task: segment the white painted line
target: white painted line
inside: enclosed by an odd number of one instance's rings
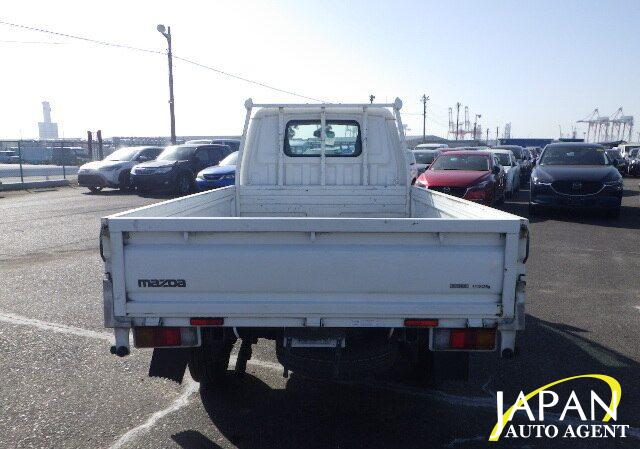
[[[394,383],[374,382],[359,383],[372,388],[398,392],[435,400],[457,406],[477,407],[495,409],[495,400],[490,397],[473,397],[454,395],[434,390],[426,390]],[[162,418],[188,405],[190,396],[199,389],[199,384],[187,376],[183,391],[169,406],[153,414],[142,424],[128,431],[119,438],[109,449],[117,449],[148,431]],[[31,326],[40,329],[82,337],[105,340],[112,343],[113,337],[110,333],[97,332],[81,328],[43,321],[5,312],[0,312],[0,322],[7,322],[13,324]],[[602,351],[590,352],[595,350],[585,343],[573,336],[552,328],[543,324],[543,326],[570,339],[575,339],[577,344],[584,350],[595,356],[603,357],[611,363],[612,357]],[[273,371],[282,371],[283,367],[278,363],[253,359],[247,362],[251,365]],[[626,430],[628,435],[636,439],[640,439],[640,428],[630,427]],[[474,437],[467,439],[453,440],[448,446],[475,440],[480,437]],[[230,360],[230,365],[235,365],[238,357],[232,356]],[[554,419],[559,420],[559,415],[550,414]],[[482,388],[491,394],[487,388],[489,381]],[[621,363],[615,359],[614,363]],[[640,306],[635,307],[640,310]]]
[[[600,349],[569,333],[554,328],[541,322],[540,325],[546,329],[562,336],[577,346],[583,351],[595,359],[600,363],[606,366],[614,368],[622,368],[627,367],[627,364],[618,359],[615,355]]]
[[[199,384],[188,377],[188,378],[183,391],[169,406],[159,411],[154,413],[142,424],[124,433],[109,449],[118,449],[120,448],[140,435],[148,431],[161,419],[167,415],[172,413],[186,406],[189,402],[190,396],[199,389]]]
[[[634,307],[640,311],[640,306],[636,306]]]
[[[22,316],[4,312],[0,312],[0,322],[5,322],[18,325],[24,325],[38,328],[38,329],[73,335],[81,337],[105,340],[112,342],[113,338],[112,334],[104,332],[98,332],[62,324],[47,322]]]
[[[466,446],[469,443],[477,441],[486,441],[488,440],[488,436],[474,436],[476,437],[457,438],[452,441],[445,446],[445,447],[450,448],[463,444]]]

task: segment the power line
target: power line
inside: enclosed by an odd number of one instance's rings
[[[10,40],[0,40],[0,43],[6,43],[27,44],[37,44],[58,45],[63,45],[66,44],[62,42],[42,41],[30,41]]]
[[[82,41],[105,46],[143,52],[152,54],[165,55],[162,51],[137,47],[129,45],[94,39],[65,33],[57,32],[45,29],[7,22],[0,20],[0,24],[22,29],[44,33]],[[223,75],[232,78],[252,84],[275,91],[317,102],[322,102],[322,100],[318,99],[275,87],[262,82],[256,81],[215,68],[191,59],[180,57],[174,54],[173,58]]]
[[[163,55],[164,53],[158,50],[146,49],[123,44],[121,44],[89,38],[81,36],[72,35],[40,28],[7,22],[0,20],[0,24],[22,29],[33,31],[74,39],[106,46],[126,49],[150,53]]]
[[[323,100],[318,99],[282,89],[268,85],[264,83],[252,80],[227,72],[221,70],[198,62],[196,61],[173,55],[174,59],[182,61],[199,67],[210,70],[223,75],[259,86],[283,93],[318,102],[323,102]]]

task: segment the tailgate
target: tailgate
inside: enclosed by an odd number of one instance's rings
[[[456,318],[513,317],[516,279],[524,270],[524,237],[520,235],[521,220],[332,218],[173,218],[107,218],[110,239],[109,264],[113,282],[114,313],[121,317],[168,317],[219,316],[246,323],[261,320],[262,325],[303,325],[310,320],[325,325],[356,325],[362,320],[400,320],[407,317]]]

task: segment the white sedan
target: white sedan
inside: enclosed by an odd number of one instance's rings
[[[491,152],[496,155],[506,174],[506,183],[505,194],[510,197],[519,191],[520,185],[520,166],[510,150],[496,149],[490,149]]]
[[[78,184],[88,188],[92,192],[97,192],[101,190],[105,187],[128,189],[130,184],[129,179],[130,172],[133,166],[139,163],[156,159],[163,149],[158,147],[141,146],[143,147],[127,147],[118,149],[103,160],[99,161],[90,162],[81,166],[78,171]]]

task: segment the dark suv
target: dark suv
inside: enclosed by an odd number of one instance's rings
[[[131,184],[139,191],[172,191],[178,195],[186,195],[194,190],[196,174],[204,168],[218,164],[221,160],[233,151],[227,145],[210,145],[185,144],[166,147],[156,160],[138,164],[132,168],[130,176]]]
[[[531,215],[535,215],[540,208],[545,206],[595,208],[605,210],[611,217],[616,217],[620,214],[623,191],[623,184],[622,177],[607,155],[604,148],[598,144],[580,143],[554,143],[546,146],[541,155],[537,166],[533,171],[531,176],[529,210]]]

